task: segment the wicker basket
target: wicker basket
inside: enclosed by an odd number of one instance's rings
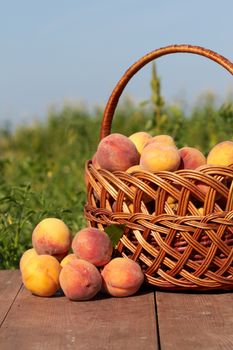
[[[161,289],[174,290],[196,290],[233,289],[233,167],[205,166],[201,171],[191,170],[180,170],[173,172],[162,171],[153,174],[146,171],[137,171],[132,174],[124,172],[111,172],[102,169],[96,170],[91,161],[86,161],[85,175],[87,183],[87,202],[85,206],[85,215],[89,225],[102,229],[111,224],[124,225],[124,233],[116,248],[117,254],[137,261],[143,270],[146,283]],[[149,62],[164,55],[183,52],[201,55],[216,62],[233,74],[233,63],[222,56],[214,52],[201,47],[188,45],[174,45],[161,48],[151,52],[143,57],[130,67],[119,81],[112,93],[106,106],[101,127],[101,139],[110,134],[112,119],[119,99],[125,87],[134,74]],[[210,188],[205,196],[198,186],[201,182]],[[171,196],[177,200],[177,205],[168,203],[167,196]],[[203,214],[197,209],[203,206]],[[115,209],[111,208],[115,201]],[[150,200],[148,205],[148,195]]]

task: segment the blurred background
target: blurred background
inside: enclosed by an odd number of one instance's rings
[[[27,0],[15,1],[1,1],[0,23],[1,58],[0,63],[0,269],[17,268],[22,253],[32,245],[31,238],[32,230],[39,221],[50,216],[61,218],[70,228],[73,233],[86,225],[83,213],[86,197],[84,170],[86,161],[92,158],[99,141],[99,134],[103,110],[115,85],[129,66],[147,53],[157,48],[173,44],[189,44],[203,46],[217,52],[232,61],[233,56],[232,33],[233,0],[196,0],[192,2],[181,0],[160,2],[149,0],[90,1],[70,0],[31,1]],[[212,61],[196,55],[177,54],[163,57],[143,68],[128,84],[120,100],[113,123],[112,131],[129,135],[137,131],[146,131],[154,135],[161,133],[173,136],[178,148],[186,145],[198,148],[206,155],[213,145],[223,140],[233,140],[233,88],[232,75]]]
[[[160,2],[151,0],[142,1],[136,0],[118,0],[117,2],[68,0],[33,1],[23,0],[19,2],[10,0],[1,3],[0,22],[1,59],[0,64],[1,77],[0,82],[0,123],[9,122],[14,125],[24,122],[30,122],[34,119],[44,119],[50,106],[62,107],[66,103],[82,104],[91,109],[96,106],[104,106],[115,84],[129,66],[145,54],[162,46],[184,43],[203,46],[218,52],[231,60],[233,56],[232,35],[232,24],[233,2],[229,0],[222,2],[215,0],[198,0],[191,2],[181,0]],[[195,103],[203,92],[209,91],[216,95],[217,102],[221,103],[226,96],[232,94],[233,85],[231,76],[221,68],[201,57],[186,57],[186,55],[175,55],[158,59],[157,70],[162,79],[162,91],[168,102],[186,102],[189,106]],[[147,99],[150,93],[150,66],[143,69],[128,86],[125,93],[137,102]]]

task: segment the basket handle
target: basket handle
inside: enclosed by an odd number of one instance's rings
[[[155,59],[168,54],[175,53],[191,53],[199,55],[204,56],[218,63],[233,75],[233,63],[224,57],[217,53],[203,47],[190,45],[171,45],[169,46],[163,47],[153,51],[147,54],[142,57],[131,66],[129,68],[124,74],[118,82],[115,87],[109,99],[105,108],[103,117],[101,125],[100,135],[100,139],[101,139],[110,134],[113,116],[119,99],[125,87],[132,77],[144,66],[148,63]]]

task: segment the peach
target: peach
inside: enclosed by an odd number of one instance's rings
[[[232,164],[233,164],[233,142],[231,141],[224,141],[215,145],[210,151],[207,157],[207,164],[221,166],[228,166]]]
[[[115,133],[109,135],[101,140],[98,146],[96,155],[96,159],[100,167],[107,170],[112,172],[115,171],[125,171],[130,167],[139,163],[140,156],[135,145],[129,138],[125,136],[120,134]]]
[[[125,202],[125,205],[123,205],[120,211],[126,212],[130,212],[132,213],[134,212],[134,208],[133,203],[127,202]],[[117,212],[116,209],[116,201],[114,201],[114,203],[112,205],[112,210],[113,212]]]
[[[196,185],[197,185],[198,189],[205,195],[207,195],[207,194],[209,191],[210,187],[207,185],[198,181]]]
[[[92,163],[93,165],[97,170],[101,168],[97,160],[97,158],[96,153],[95,153],[92,158]]]
[[[181,158],[179,169],[195,169],[201,166],[206,164],[206,158],[201,151],[196,148],[190,147],[184,147],[178,150],[178,151]]]
[[[164,170],[169,171],[174,171],[178,169],[180,162],[180,156],[176,147],[162,143],[153,142],[145,147],[142,152],[140,160],[140,166],[143,170],[147,170],[151,172],[164,171]]]
[[[155,136],[154,136],[150,139],[148,141],[146,145],[144,146],[146,146],[151,143],[157,142],[160,143],[164,143],[171,146],[175,146],[176,148],[176,145],[174,139],[169,135],[160,134]]]
[[[64,265],[61,271],[59,278],[60,284],[63,291],[66,296],[71,300],[79,301],[84,300],[89,300],[95,296],[101,289],[102,284],[102,280],[101,275],[97,268],[91,263],[85,260],[81,259],[73,260]]]
[[[169,204],[175,204],[177,201],[175,198],[170,195],[168,195],[167,198],[166,202]]]
[[[104,267],[101,273],[103,280],[103,290],[113,296],[118,297],[122,297],[129,296],[134,294],[138,291],[142,284],[144,280],[144,275],[138,263],[132,260],[125,258],[118,257],[113,259],[106,265]]]
[[[50,255],[36,255],[31,257],[27,264],[23,268],[21,271],[22,275],[22,279],[25,287],[34,294],[40,296],[49,297],[55,294],[60,287],[59,280],[59,275],[61,270],[61,266],[56,258]]]
[[[140,165],[139,164],[137,165],[132,166],[125,171],[130,174],[136,171],[140,171],[141,169]]]
[[[204,183],[200,181],[197,181],[196,184],[200,191],[205,195],[209,192],[210,188],[210,186],[209,186]],[[202,165],[200,166],[195,169],[196,171],[200,171],[201,172],[202,170],[207,168],[210,167],[215,166],[213,165]],[[217,194],[217,198],[219,198],[219,194]]]
[[[205,208],[201,207],[197,209],[199,210],[198,211],[201,216],[204,214],[204,209]]]
[[[73,260],[77,260],[77,258],[75,254],[73,253],[69,253],[71,254],[66,255],[62,260],[60,263],[61,267],[63,267],[69,262]]]
[[[60,261],[66,256],[71,246],[71,234],[68,227],[62,220],[55,218],[47,218],[39,222],[33,231],[32,236],[32,243],[34,248],[38,254],[47,254],[51,255],[55,257]]]
[[[33,256],[37,256],[38,255],[35,249],[33,248],[29,248],[31,249],[26,250],[23,254],[20,259],[19,266],[20,270],[22,271],[27,264],[28,264],[30,260]]]
[[[126,212],[134,213],[134,207],[133,203],[127,202],[124,204],[128,207],[123,206],[121,209],[121,211]],[[116,201],[115,201],[112,206],[112,211],[115,212],[116,212]]]
[[[137,132],[129,136],[129,138],[135,145],[140,155],[147,142],[153,137],[151,135],[146,132]]]
[[[109,237],[105,232],[93,227],[89,227],[83,229],[76,233],[73,239],[72,244],[72,248],[75,255],[79,258],[86,260],[90,262],[96,266],[102,266],[109,262],[111,258],[113,251],[113,246]]]
[[[134,207],[133,203],[129,203],[128,206],[129,211],[132,213],[134,213]]]

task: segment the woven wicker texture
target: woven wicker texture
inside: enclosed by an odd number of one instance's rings
[[[204,290],[215,289],[233,289],[233,167],[205,166],[200,170],[180,170],[173,172],[162,171],[154,174],[147,171],[136,171],[130,174],[125,172],[116,172],[112,173],[104,169],[96,170],[91,161],[87,161],[85,172],[87,188],[87,202],[85,206],[85,216],[90,225],[102,229],[111,224],[124,225],[124,233],[116,249],[118,254],[137,261],[143,269],[146,282],[159,288],[171,290],[184,289]],[[147,63],[157,58],[170,53],[184,52],[202,55],[216,62],[233,74],[233,64],[221,55],[201,47],[186,45],[175,45],[158,49],[144,56],[129,68],[120,80],[113,91],[106,106],[101,127],[101,139],[110,133],[112,120],[119,98],[132,76]],[[200,189],[203,184],[207,190],[206,194]]]

